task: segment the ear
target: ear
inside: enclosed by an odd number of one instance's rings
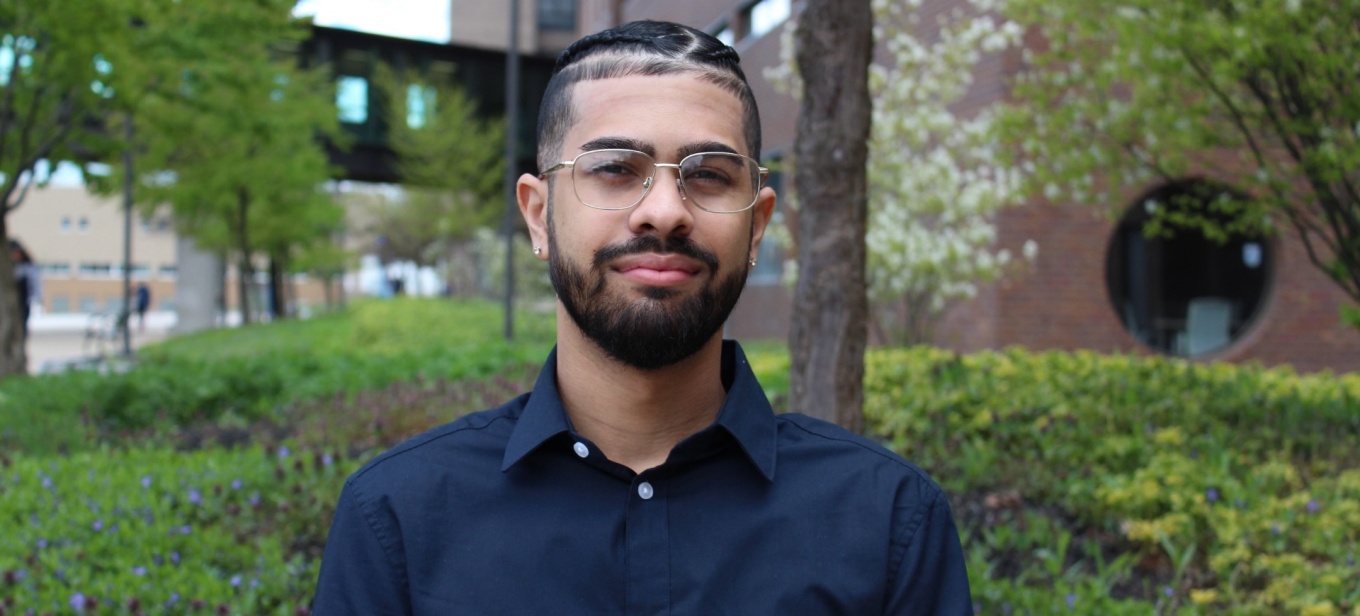
[[[524,174],[518,179],[516,187],[516,194],[519,207],[529,232],[532,245],[537,248],[542,248],[541,252],[536,251],[536,257],[542,260],[546,260],[552,247],[548,245],[547,220],[547,207],[549,186],[547,181],[531,174]]]
[[[759,251],[759,247],[765,232],[774,212],[776,204],[776,194],[772,188],[767,186],[762,188],[758,194],[756,203],[753,207],[752,238],[750,252],[747,259],[755,259]]]

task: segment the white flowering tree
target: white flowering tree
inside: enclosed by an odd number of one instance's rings
[[[1013,92],[1015,105],[1003,115],[1003,133],[1036,168],[1030,188],[1052,199],[1108,204],[1145,189],[1151,182],[1198,177],[1233,187],[1248,199],[1215,201],[1197,208],[1160,208],[1154,225],[1197,228],[1213,239],[1235,231],[1256,232],[1293,228],[1314,264],[1360,305],[1360,75],[1360,5],[1354,2],[1202,0],[1009,0],[1006,14],[1039,34]],[[1360,327],[1360,311],[1351,306],[1348,320]]]
[[[961,104],[974,82],[974,69],[985,54],[999,53],[1020,42],[1021,27],[997,16],[998,0],[965,0],[928,25],[920,20],[922,0],[873,0],[875,41],[888,52],[890,62],[870,66],[870,80],[873,108],[869,163],[869,223],[867,229],[867,273],[875,333],[880,339],[903,344],[929,342],[936,317],[952,301],[972,298],[983,284],[996,281],[1016,265],[1009,251],[996,247],[995,215],[1000,209],[1020,202],[1020,170],[1009,167],[993,143],[993,109],[963,109]],[[792,39],[786,35],[784,43],[785,62],[766,76],[787,91],[797,94],[802,89],[791,61]],[[1024,255],[1032,259],[1038,246],[1031,241],[1025,244]]]

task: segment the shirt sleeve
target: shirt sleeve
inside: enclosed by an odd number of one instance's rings
[[[908,514],[893,547],[901,555],[890,575],[892,582],[885,611],[889,615],[972,616],[973,610],[963,551],[950,508],[942,491],[933,485],[931,490],[925,490],[914,510]]]
[[[362,498],[359,489],[352,480],[343,489],[328,536],[312,608],[315,616],[403,616],[411,614],[403,550],[394,533],[396,521],[381,515],[379,510]]]

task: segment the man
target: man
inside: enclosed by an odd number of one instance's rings
[[[539,258],[546,260],[558,298],[558,343],[531,392],[499,408],[468,416],[398,446],[355,473],[345,485],[328,541],[314,607],[317,614],[682,614],[687,615],[972,614],[963,557],[947,502],[938,487],[920,470],[864,438],[806,416],[774,415],[738,344],[721,340],[721,326],[738,298],[776,202],[754,157],[760,152],[759,118],[735,51],[702,32],[672,23],[636,22],[584,38],[562,52],[545,96],[539,119],[539,176],[520,177],[517,196]]]

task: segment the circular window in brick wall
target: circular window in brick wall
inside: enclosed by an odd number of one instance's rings
[[[1233,207],[1224,205],[1237,199],[1231,191],[1202,180],[1175,182],[1154,191],[1129,208],[1115,230],[1107,257],[1107,286],[1112,305],[1125,329],[1141,342],[1163,354],[1192,357],[1224,349],[1245,332],[1263,306],[1272,267],[1271,247],[1262,234],[1229,230]]]

